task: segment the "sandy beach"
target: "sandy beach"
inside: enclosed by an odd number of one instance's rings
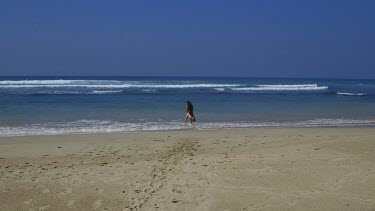
[[[205,131],[190,131],[114,134],[11,137],[0,138],[0,210],[375,210],[375,128],[257,128],[255,129],[232,129]]]

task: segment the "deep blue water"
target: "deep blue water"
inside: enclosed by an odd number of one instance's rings
[[[357,126],[375,126],[375,80],[302,79],[250,78],[177,77],[0,77],[0,136],[17,135],[87,133],[118,132],[165,130],[225,128],[230,127],[256,127],[263,126],[274,127]],[[195,126],[181,124],[185,115],[186,100],[192,101],[197,119]]]

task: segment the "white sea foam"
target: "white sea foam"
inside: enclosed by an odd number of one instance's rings
[[[82,84],[109,83],[121,83],[121,81],[111,80],[66,80],[61,79],[57,80],[6,80],[0,81],[0,85],[45,85],[64,84]]]
[[[47,91],[39,91],[34,94],[47,95],[78,95],[89,94],[93,95],[98,94],[107,94],[120,93],[123,91],[121,90],[94,90],[87,92],[89,91],[75,91],[57,90],[51,90]]]
[[[360,126],[375,126],[375,120],[363,120],[341,119],[315,119],[313,120],[302,121],[282,122],[221,122],[203,123],[197,128],[202,129],[207,129],[228,128],[240,128],[263,127],[337,127]]]
[[[166,123],[162,124],[159,122],[135,123],[129,123],[112,121],[92,120],[78,120],[80,121],[66,122],[54,122],[42,124],[34,124],[26,126],[15,127],[11,127],[7,126],[0,127],[0,136],[15,136],[38,135],[50,135],[73,134],[86,134],[105,133],[128,132],[154,131],[177,130],[181,130],[184,126],[175,122]]]
[[[75,88],[79,87],[82,88],[157,88],[164,89],[162,88],[168,89],[173,88],[177,89],[178,88],[202,88],[225,87],[236,87],[241,85],[235,84],[31,84],[19,85],[11,84],[9,85],[0,85],[0,88]]]
[[[234,91],[281,91],[322,90],[329,88],[326,86],[319,86],[316,84],[294,84],[286,85],[288,84],[265,85],[256,85],[249,87],[240,87],[244,85],[238,84],[226,84],[206,83],[202,83],[198,84],[184,81],[178,83],[174,81],[175,84],[163,83],[151,83],[139,81],[129,81],[107,80],[65,80],[61,79],[59,80],[12,80],[0,81],[0,88],[81,88],[104,89],[144,88],[145,89],[173,89],[196,88],[213,88],[218,91],[225,91],[225,88],[230,88]]]
[[[257,85],[254,87],[243,87],[231,88],[232,90],[237,91],[304,91],[323,90],[328,89],[328,86],[319,86],[316,84],[302,84],[300,85],[296,84],[293,84],[289,85]]]
[[[182,124],[179,120],[164,122],[159,121],[155,122],[130,123],[114,121],[92,120],[82,120],[70,122],[54,122],[42,124],[35,124],[15,127],[7,126],[0,126],[0,136],[15,136],[38,135],[50,135],[73,134],[84,134],[107,133],[145,132],[150,131],[167,131],[193,129],[203,130],[227,128],[242,128],[265,127],[338,127],[361,126],[375,126],[375,120],[362,120],[340,119],[316,119],[312,120],[295,122],[203,122],[197,123],[193,126]]]
[[[42,91],[35,93],[38,94],[43,94],[48,95],[46,94],[55,95],[69,95],[82,94],[86,94],[79,91],[58,91],[54,90],[52,91]]]
[[[351,96],[363,96],[367,94],[361,93],[351,93],[337,92],[338,95]]]
[[[141,91],[148,93],[155,93],[158,91],[155,89],[144,89]]]
[[[297,88],[312,87],[316,87],[319,85],[315,84],[273,84],[271,85],[258,85],[256,86],[263,87],[267,87],[284,88]]]
[[[123,91],[121,90],[93,90],[92,93],[95,94],[109,94],[116,93],[120,93]]]

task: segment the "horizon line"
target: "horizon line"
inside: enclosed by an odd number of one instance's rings
[[[190,76],[186,75],[170,75],[166,76],[154,75],[147,75],[149,76],[141,75],[0,75],[0,77],[193,77],[200,78],[198,77],[205,78],[265,78],[286,79],[330,79],[351,80],[375,80],[375,78],[356,78],[336,77],[283,77],[255,76],[198,76],[194,75]]]

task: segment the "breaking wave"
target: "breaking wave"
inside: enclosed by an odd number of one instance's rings
[[[337,92],[336,94],[340,95],[349,96],[363,96],[367,94],[362,93],[351,93]]]
[[[41,124],[34,124],[22,126],[0,126],[0,136],[17,136],[40,135],[51,135],[74,134],[87,134],[110,133],[142,132],[161,131],[192,130],[190,129],[204,130],[230,128],[245,128],[268,127],[347,127],[354,126],[358,127],[363,126],[375,126],[375,120],[364,120],[342,119],[314,119],[314,120],[287,122],[206,122],[196,123],[194,126],[181,124],[181,121],[155,122],[132,123],[115,121],[95,120],[83,120],[68,122],[53,122]]]
[[[154,93],[164,89],[178,89],[182,90],[187,89],[212,89],[219,92],[235,92],[258,91],[316,91],[329,89],[325,86],[316,84],[261,84],[257,85],[251,84],[214,83],[206,83],[202,81],[168,81],[164,80],[146,81],[135,81],[127,80],[129,81],[111,80],[65,80],[61,79],[59,80],[6,80],[0,81],[0,89],[6,92],[12,92],[21,89],[27,89],[26,92],[38,92],[35,94],[110,94],[123,92],[126,89],[142,89],[138,91],[145,93]],[[337,93],[340,94],[349,94],[347,93]]]
[[[225,91],[225,88],[214,88],[214,90],[222,92]]]
[[[232,90],[239,91],[304,91],[323,90],[328,89],[328,86],[319,86],[316,84],[303,84],[301,85],[293,84],[291,85],[257,85],[254,87],[245,87],[231,88]]]
[[[92,93],[95,94],[107,94],[120,93],[123,91],[121,90],[93,90]]]
[[[226,84],[204,83],[193,83],[186,81],[177,81],[170,83],[161,83],[162,81],[151,83],[140,81],[129,81],[107,80],[66,80],[60,79],[62,80],[19,80],[21,81],[14,80],[0,81],[0,88],[56,88],[84,87],[91,88],[199,88],[226,87],[232,87],[241,86],[238,84]]]

